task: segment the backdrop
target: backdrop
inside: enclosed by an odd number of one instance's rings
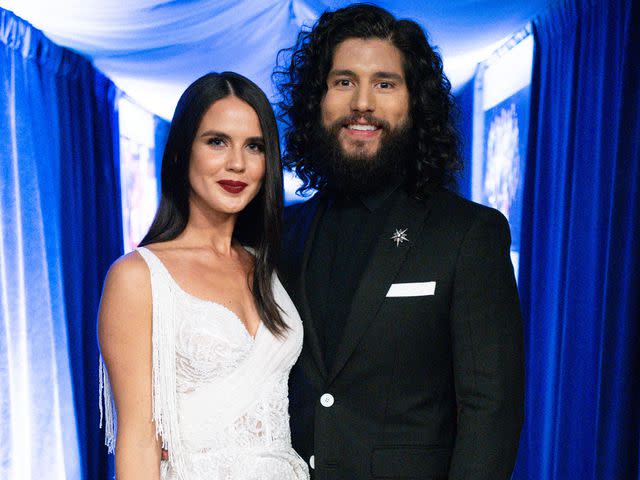
[[[37,30],[6,11],[0,10],[0,163],[0,357],[0,479],[107,479],[108,464],[98,423],[96,314],[101,286],[108,265],[120,254],[122,243],[115,136],[117,131],[113,84],[95,70],[87,60],[53,44]]]
[[[619,1],[562,0],[554,9],[534,20],[536,45],[533,76],[531,116],[519,285],[526,324],[527,352],[527,381],[526,420],[515,479],[578,479],[629,480],[639,478],[640,373],[639,310],[640,276],[640,92],[640,1]]]

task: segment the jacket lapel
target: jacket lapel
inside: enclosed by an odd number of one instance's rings
[[[375,244],[371,257],[354,296],[342,339],[337,351],[335,360],[327,379],[330,384],[339,373],[347,362],[370,323],[375,317],[389,289],[402,265],[406,261],[413,246],[418,243],[433,199],[433,195],[429,196],[425,201],[419,202],[403,195],[400,201],[396,203],[388,216],[382,233]],[[399,241],[394,241],[394,237],[399,236]],[[402,234],[406,235],[406,240],[402,240]]]

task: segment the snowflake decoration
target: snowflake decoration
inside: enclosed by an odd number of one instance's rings
[[[396,244],[396,246],[398,246],[402,243],[409,240],[406,233],[408,229],[404,228],[406,229],[396,229],[394,233],[391,238]]]

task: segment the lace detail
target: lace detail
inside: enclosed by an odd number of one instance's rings
[[[223,310],[223,315],[216,315],[216,309],[213,305],[204,307],[199,311],[193,311],[177,328],[176,350],[177,386],[178,392],[184,393],[196,390],[199,386],[229,374],[244,360],[251,350],[253,341],[249,335],[242,336],[235,341],[231,341],[223,335],[226,329],[222,323],[238,321],[234,314],[232,318]]]
[[[285,375],[276,380],[274,390],[258,402],[253,409],[238,419],[228,431],[229,439],[235,444],[247,448],[263,447],[269,444],[276,444],[285,445],[290,444],[290,436],[288,406],[288,377]]]
[[[308,480],[309,476],[307,466],[294,451],[270,451],[257,449],[241,451],[233,449],[222,449],[214,452],[191,456],[188,479],[192,480]],[[178,480],[178,474],[168,465],[161,479],[166,480]]]

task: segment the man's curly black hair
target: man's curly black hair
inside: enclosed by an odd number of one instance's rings
[[[388,40],[401,51],[404,61],[404,72],[410,96],[410,115],[416,152],[405,167],[408,191],[418,198],[424,197],[428,189],[435,185],[453,184],[455,172],[461,169],[458,135],[452,120],[454,107],[450,83],[444,74],[441,57],[429,44],[425,33],[417,23],[409,20],[398,20],[389,12],[379,7],[367,4],[354,4],[343,9],[323,13],[311,29],[303,29],[298,35],[296,43],[293,47],[279,52],[277,65],[273,78],[280,95],[279,116],[285,127],[286,152],[283,157],[284,166],[295,170],[303,182],[300,191],[321,190],[326,184],[314,170],[310,160],[313,132],[320,124],[320,104],[327,90],[326,79],[331,68],[336,46],[345,40],[351,38]]]

